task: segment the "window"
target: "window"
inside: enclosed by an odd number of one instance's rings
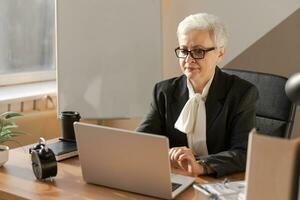
[[[0,85],[4,85],[36,81],[51,80],[55,79],[55,0],[1,0],[0,3]]]

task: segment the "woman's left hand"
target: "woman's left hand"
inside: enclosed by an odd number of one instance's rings
[[[199,174],[203,173],[203,169],[201,165],[197,163],[197,162],[193,154],[192,150],[186,147],[174,147],[169,150],[169,156],[171,163],[172,166],[175,167],[179,166],[182,169],[186,171],[195,176],[199,175]]]

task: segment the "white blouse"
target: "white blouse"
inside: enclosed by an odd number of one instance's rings
[[[214,75],[211,78],[205,86],[201,94],[199,93],[195,93],[191,83],[187,78],[187,85],[189,93],[189,99],[186,103],[179,116],[175,124],[175,128],[182,132],[187,134],[187,137],[189,148],[191,148],[195,156],[201,156],[208,155],[206,140],[206,112],[205,103]]]

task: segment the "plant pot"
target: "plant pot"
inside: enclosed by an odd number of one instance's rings
[[[0,145],[0,167],[5,163],[8,161],[9,153],[9,147],[5,145]]]

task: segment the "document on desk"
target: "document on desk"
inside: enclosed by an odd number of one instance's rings
[[[235,181],[231,182],[225,182],[206,184],[194,184],[194,188],[196,193],[196,200],[212,199],[229,200],[244,200],[245,198],[245,181]]]

